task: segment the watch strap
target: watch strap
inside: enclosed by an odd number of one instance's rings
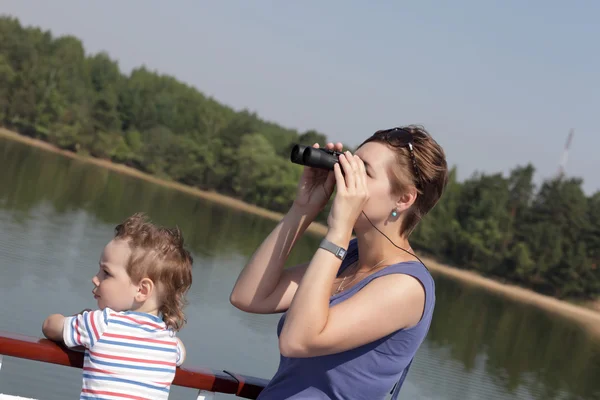
[[[319,247],[324,249],[334,254],[335,256],[341,260],[344,260],[345,257],[347,252],[347,249],[341,247],[331,242],[324,238],[321,242]]]

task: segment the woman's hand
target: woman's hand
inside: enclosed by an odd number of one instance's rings
[[[298,184],[297,193],[296,198],[294,202],[294,206],[298,207],[315,217],[326,205],[333,192],[335,181],[335,176],[333,171],[329,171],[322,169],[305,166],[303,173]],[[342,144],[338,143],[334,145],[333,143],[327,143],[326,148],[341,152],[342,150]],[[319,148],[318,142],[313,145],[314,148]]]
[[[350,235],[355,223],[369,198],[366,170],[363,162],[357,155],[353,155],[348,151],[339,157],[339,163],[335,164],[334,169],[334,174],[336,181],[337,191],[332,208],[328,217],[328,224],[330,232],[344,237]],[[344,172],[342,175],[342,168]]]

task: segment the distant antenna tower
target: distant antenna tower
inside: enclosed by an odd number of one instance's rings
[[[565,174],[566,170],[566,166],[568,157],[568,153],[574,133],[574,129],[571,129],[568,135],[567,139],[561,159],[558,171],[557,176],[560,180]]]

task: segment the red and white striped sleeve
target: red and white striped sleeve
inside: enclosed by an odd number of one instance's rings
[[[86,311],[81,314],[64,318],[63,340],[67,347],[71,347],[82,346],[86,348],[92,348],[97,341],[101,338],[108,325],[108,309],[102,310]]]

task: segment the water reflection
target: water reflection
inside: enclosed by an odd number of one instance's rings
[[[275,227],[275,222],[200,199],[187,194],[92,165],[28,147],[22,144],[0,139],[0,153],[4,159],[0,176],[0,204],[13,215],[15,221],[24,223],[31,218],[30,214],[40,206],[50,204],[53,208],[53,213],[58,216],[86,211],[82,218],[92,216],[99,222],[113,225],[135,212],[142,211],[149,213],[154,221],[162,224],[177,225],[182,229],[187,242],[195,253],[211,257],[235,254],[250,256],[263,239]],[[304,255],[318,243],[318,238],[308,236],[291,255],[290,263],[305,261]]]
[[[448,355],[460,363],[460,367],[466,372],[473,373],[483,365],[486,375],[492,378],[493,383],[513,394],[526,387],[534,399],[554,399],[569,394],[568,398],[597,398],[600,394],[600,386],[596,377],[600,372],[600,341],[588,331],[559,316],[550,314],[532,306],[516,302],[471,286],[461,285],[441,276],[436,276],[438,291],[436,311],[427,342],[434,349],[448,351]],[[484,362],[479,361],[484,354]]]

